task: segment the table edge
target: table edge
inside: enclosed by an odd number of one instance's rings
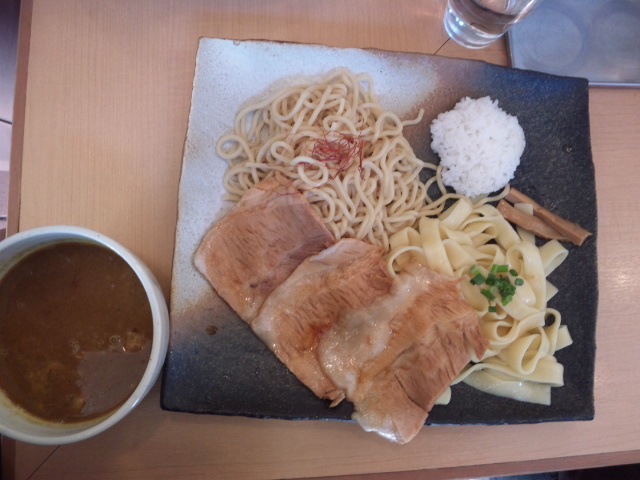
[[[522,461],[518,462],[511,462],[464,466],[394,472],[388,472],[322,477],[305,478],[304,480],[414,480],[418,478],[426,480],[446,480],[454,478],[465,478],[521,475],[552,472],[589,469],[622,465],[628,465],[640,463],[640,450],[631,450],[627,451],[614,452]],[[294,480],[303,480],[301,477]]]

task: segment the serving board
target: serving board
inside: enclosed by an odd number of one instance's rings
[[[439,114],[452,108],[464,95],[474,98],[490,95],[508,113],[517,116],[528,141],[512,185],[558,215],[580,224],[594,234],[580,247],[568,245],[569,257],[549,278],[560,290],[549,304],[560,311],[575,343],[555,354],[565,368],[565,386],[553,389],[551,406],[529,404],[485,394],[463,384],[453,386],[450,405],[434,407],[428,418],[427,424],[500,424],[593,419],[594,411],[593,399],[596,319],[598,295],[596,252],[597,217],[594,169],[591,156],[587,80],[507,68],[480,62],[419,54],[261,41],[238,41],[202,38],[198,47],[190,113],[181,174],[171,296],[171,335],[162,388],[162,409],[183,412],[250,416],[263,418],[349,420],[353,406],[346,401],[331,409],[325,400],[318,399],[283,365],[223,301],[193,266],[193,255],[204,235],[232,206],[223,200],[222,179],[227,164],[216,154],[216,140],[232,128],[236,112],[245,104],[309,77],[320,78],[334,68],[345,67],[356,73],[367,72],[373,77],[375,91],[382,106],[405,118],[413,118],[422,107],[425,115],[420,123],[404,130],[419,159],[438,163],[437,156],[430,149],[429,123]]]

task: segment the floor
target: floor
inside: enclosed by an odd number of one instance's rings
[[[13,114],[13,94],[15,86],[15,71],[20,0],[0,0],[0,241],[5,235],[7,208],[8,184],[10,164],[9,160]],[[507,477],[501,479],[519,480],[623,480],[640,478],[640,466],[636,465],[598,469],[564,472],[555,472]],[[476,480],[498,480],[495,476]]]

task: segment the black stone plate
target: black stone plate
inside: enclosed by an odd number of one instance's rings
[[[191,265],[192,256],[202,236],[230,206],[221,201],[221,176],[226,165],[215,154],[215,140],[232,127],[235,113],[243,103],[270,88],[301,76],[321,74],[335,67],[346,66],[355,72],[369,72],[374,78],[379,101],[405,118],[412,117],[419,107],[425,109],[425,119],[418,125],[406,129],[406,134],[420,159],[438,162],[430,147],[429,123],[438,113],[451,109],[461,97],[492,96],[506,112],[518,117],[528,142],[512,185],[552,211],[594,233],[580,248],[568,244],[569,257],[549,278],[560,290],[548,305],[560,311],[575,343],[555,354],[565,368],[565,386],[552,389],[552,404],[547,406],[524,403],[485,394],[463,384],[454,386],[450,405],[433,407],[427,424],[508,424],[592,419],[594,415],[593,388],[594,384],[595,332],[598,294],[596,255],[597,214],[593,164],[591,159],[587,81],[495,66],[479,62],[408,53],[332,48],[323,46],[203,39],[199,47],[180,187],[180,199],[171,298],[172,335],[162,384],[162,408],[173,411],[289,419],[349,419],[353,408],[347,401],[334,408],[312,395],[225,304]]]

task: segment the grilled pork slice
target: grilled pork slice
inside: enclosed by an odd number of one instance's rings
[[[415,264],[397,277],[390,294],[380,298],[366,310],[355,310],[342,315],[332,329],[324,333],[318,346],[319,358],[326,376],[354,403],[355,411],[353,417],[365,430],[375,432],[398,443],[407,443],[419,432],[435,402],[470,359],[468,346],[481,358],[487,347],[487,342],[480,329],[477,315],[462,297],[457,286],[458,281]]]
[[[286,279],[303,260],[335,243],[333,236],[307,201],[285,176],[277,175],[262,181],[246,192],[240,200],[205,236],[194,256],[194,265],[208,280],[219,294],[245,321],[250,322],[258,313],[266,297]]]
[[[272,292],[265,302],[259,315],[250,323],[253,330],[297,377],[319,397],[330,399],[334,406],[344,398],[344,391],[336,386],[324,372],[318,358],[318,344],[325,332],[330,331],[344,312],[365,310],[380,296],[387,295],[393,282],[387,272],[381,248],[358,240],[343,239],[331,247],[303,262],[284,283]],[[344,355],[352,355],[345,350]]]

